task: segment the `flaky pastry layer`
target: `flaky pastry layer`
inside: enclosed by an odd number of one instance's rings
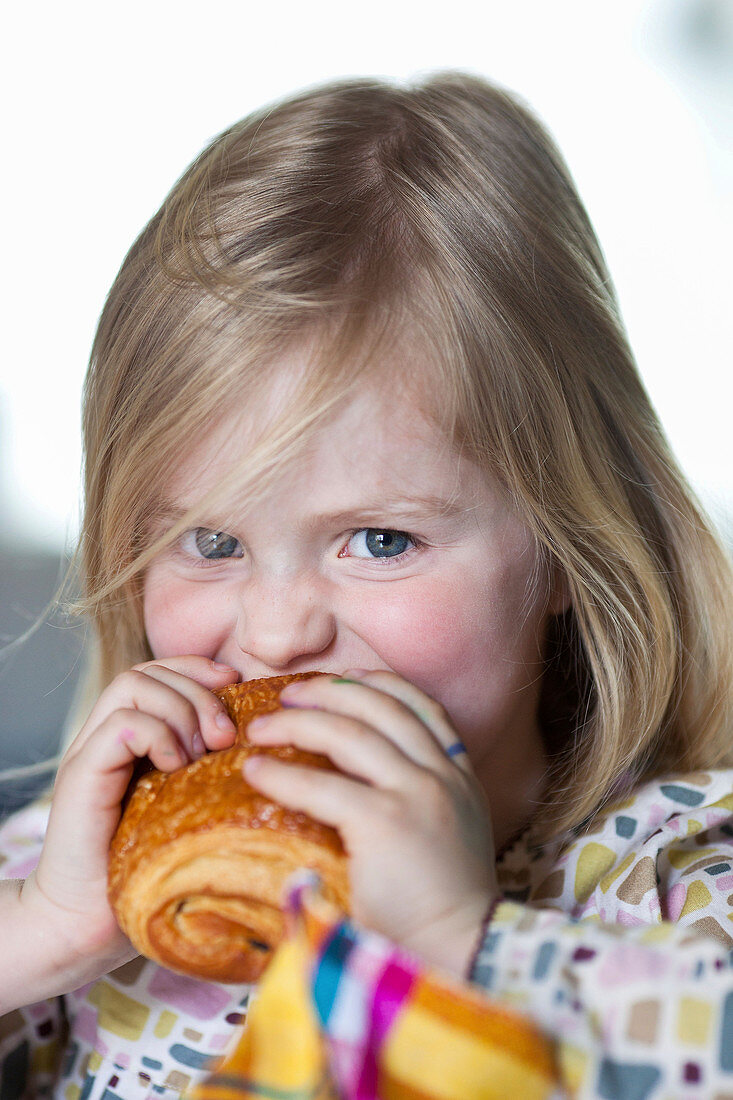
[[[325,895],[344,911],[350,911],[346,855],[337,832],[301,813],[286,808],[254,791],[241,774],[245,758],[255,750],[246,742],[246,724],[257,714],[277,709],[280,690],[296,676],[272,678],[234,685],[218,693],[238,727],[237,742],[232,749],[211,753],[173,773],[149,771],[135,783],[110,849],[109,897],[118,922],[138,951],[172,969],[201,978],[225,982],[257,981],[284,932],[283,904],[286,880],[298,869],[310,868],[320,875]],[[290,748],[258,749],[257,753],[333,771],[333,765],[325,757]]]

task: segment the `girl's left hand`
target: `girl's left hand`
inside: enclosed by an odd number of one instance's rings
[[[245,766],[246,779],[261,792],[338,830],[348,854],[354,920],[377,931],[438,967],[464,975],[486,912],[498,893],[495,872],[495,853],[488,805],[465,753],[451,757],[445,751],[459,740],[443,708],[418,689],[387,670],[333,677],[326,675],[290,684],[280,695],[285,708],[251,723],[247,734],[253,745],[289,745],[327,755],[345,775],[285,763],[270,757],[252,757]]]

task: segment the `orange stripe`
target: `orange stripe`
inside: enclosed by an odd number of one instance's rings
[[[381,1100],[435,1100],[435,1093],[429,1094],[415,1088],[407,1083],[402,1079],[397,1079],[391,1074],[380,1069],[378,1094]]]
[[[508,1051],[543,1075],[557,1078],[557,1067],[552,1045],[535,1026],[513,1011],[499,1004],[474,996],[468,997],[465,991],[454,991],[446,985],[438,985],[422,978],[415,983],[407,1010],[414,1004],[454,1027],[464,1030],[486,1044]]]

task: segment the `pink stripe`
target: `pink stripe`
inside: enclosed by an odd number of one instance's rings
[[[417,978],[417,973],[393,961],[387,963],[376,985],[371,1008],[371,1026],[364,1055],[362,1068],[354,1100],[378,1100],[379,1074],[377,1058],[396,1018],[409,996]]]

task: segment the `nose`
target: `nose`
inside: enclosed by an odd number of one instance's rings
[[[286,577],[250,577],[240,595],[235,634],[236,644],[248,660],[247,675],[254,676],[313,668],[315,659],[329,649],[336,635],[336,619],[326,589],[315,579],[299,575]]]

